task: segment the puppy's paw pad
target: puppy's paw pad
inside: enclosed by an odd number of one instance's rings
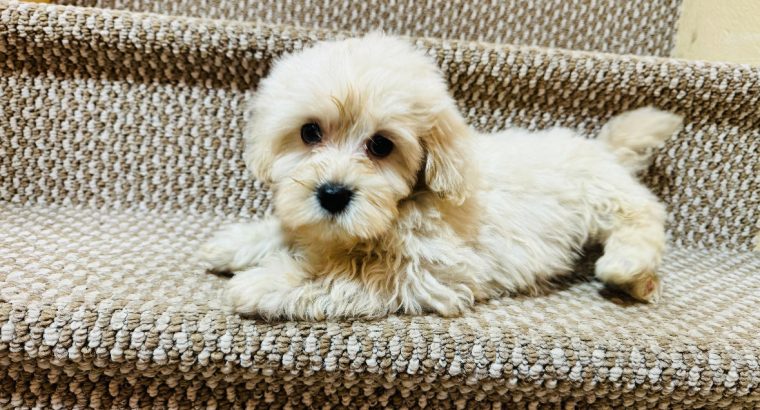
[[[605,255],[596,262],[596,276],[607,284],[620,289],[624,291],[637,300],[650,303],[655,303],[659,302],[662,292],[662,285],[660,279],[650,265],[648,260],[639,258],[621,257],[614,255]]]
[[[631,278],[629,282],[619,285],[625,291],[634,298],[640,301],[655,304],[659,303],[662,293],[662,285],[660,280],[656,274],[652,272],[644,272]]]

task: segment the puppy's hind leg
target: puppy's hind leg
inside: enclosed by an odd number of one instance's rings
[[[604,215],[610,221],[601,234],[605,248],[604,256],[597,261],[596,274],[602,281],[621,288],[637,299],[648,302],[657,302],[661,294],[661,284],[656,271],[661,261],[665,245],[664,225],[665,209],[653,195],[636,181],[620,177],[612,185],[616,187],[612,197],[613,206],[605,207],[611,215]],[[600,132],[599,140],[616,158],[618,163],[634,175],[650,166],[656,148],[662,146],[665,140],[679,130],[684,122],[681,116],[649,107],[645,107],[618,115],[609,121]]]
[[[233,224],[228,226],[219,231],[199,249],[199,258],[207,265],[210,270],[218,272],[233,272],[254,266],[270,255],[284,247],[284,243],[279,220],[270,217],[256,222]]]
[[[596,263],[596,276],[605,283],[624,290],[634,298],[644,302],[657,303],[661,295],[662,289],[657,270],[661,262],[665,246],[664,222],[665,218],[664,207],[653,198],[635,207],[621,207],[612,213],[612,226],[603,236],[604,254]]]

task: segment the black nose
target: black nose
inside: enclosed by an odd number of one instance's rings
[[[317,192],[317,197],[322,208],[333,214],[339,213],[345,209],[353,197],[353,192],[345,186],[333,183],[325,183],[318,187]]]

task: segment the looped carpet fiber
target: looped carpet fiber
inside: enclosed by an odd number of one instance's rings
[[[377,30],[409,36],[481,41],[630,54],[668,56],[672,48],[682,0],[629,1],[605,0],[492,0],[482,1],[448,0],[423,1],[415,0],[378,0],[366,1],[332,0],[63,0],[57,3],[95,7],[207,18],[235,20],[340,30],[356,34]]]
[[[619,46],[598,37],[592,21],[604,1],[573,1],[571,19],[589,19],[574,32],[534,30],[526,23],[555,2],[546,0],[504,2],[496,14],[525,22],[500,33],[467,27],[486,12],[451,1],[432,17],[391,27],[437,59],[465,116],[479,130],[567,125],[592,136],[606,119],[624,110],[648,104],[684,114],[687,126],[660,151],[643,180],[667,203],[670,247],[663,269],[665,292],[659,306],[637,304],[605,289],[590,274],[590,259],[579,265],[577,276],[543,295],[506,298],[479,306],[460,318],[394,316],[375,321],[265,323],[227,314],[216,298],[226,278],[205,273],[194,257],[196,247],[222,224],[262,216],[271,210],[268,188],[248,175],[241,160],[243,105],[276,57],[321,39],[341,38],[411,8],[403,2],[368,2],[340,25],[324,24],[335,11],[324,7],[326,15],[297,14],[320,5],[309,0],[285,2],[285,9],[266,2],[233,2],[252,7],[212,9],[206,1],[177,0],[164,2],[80,1],[77,6],[31,5],[0,1],[0,408],[164,407],[282,408],[320,407],[455,408],[534,407],[715,407],[754,408],[760,405],[760,254],[756,253],[760,205],[760,71],[757,67],[500,44],[509,41],[624,53],[667,55],[678,2],[625,2],[626,17]],[[628,35],[656,20],[662,37]],[[451,16],[466,16],[460,26],[446,23]]]

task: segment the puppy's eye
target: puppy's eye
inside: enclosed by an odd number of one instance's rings
[[[366,147],[369,153],[374,156],[380,158],[387,157],[392,151],[394,147],[393,142],[379,134],[377,134],[367,141]]]
[[[308,145],[312,145],[316,144],[320,142],[322,138],[322,133],[320,128],[318,124],[314,123],[308,123],[303,125],[301,129],[301,137],[303,142]]]

